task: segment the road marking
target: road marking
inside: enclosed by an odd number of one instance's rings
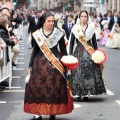
[[[120,100],[115,100],[119,105],[120,105]]]
[[[110,95],[114,95],[108,88],[107,90],[107,94]]]
[[[13,67],[15,68],[11,70],[16,70],[20,71],[21,70],[25,70],[22,68],[17,68]]]
[[[26,64],[23,62],[18,62],[15,64]]]
[[[21,55],[21,56],[25,54],[19,54],[17,55]]]
[[[19,45],[20,47],[24,47],[24,45]]]
[[[20,50],[24,50],[24,48],[22,47],[20,47]]]
[[[80,108],[81,106],[82,105],[76,104],[74,104],[74,108]]]
[[[21,87],[11,87],[11,89],[21,89]],[[5,87],[8,88],[10,87]],[[4,92],[4,91],[3,90],[3,92]]]
[[[26,91],[24,90],[13,90],[9,89],[11,90],[4,90],[3,92],[7,93],[8,91],[8,93],[13,92],[14,93],[21,92],[21,93]]]
[[[24,53],[24,50],[20,50],[21,53]]]
[[[23,58],[19,58],[21,57],[17,58],[18,59],[25,59]]]
[[[17,79],[21,78],[21,76],[12,76],[13,79]]]
[[[20,45],[24,45],[26,43],[20,43]]]
[[[7,103],[5,102],[7,101],[0,101],[0,105],[2,103],[3,104]]]

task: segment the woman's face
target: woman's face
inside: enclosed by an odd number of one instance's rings
[[[44,27],[47,27],[49,29],[53,28],[54,24],[54,20],[55,20],[53,16],[50,16],[46,18],[44,25]]]
[[[81,14],[80,19],[81,23],[87,23],[88,21],[88,17],[86,13],[84,12],[82,13]]]

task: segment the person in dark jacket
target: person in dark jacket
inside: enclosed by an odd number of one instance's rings
[[[74,24],[72,23],[73,17],[72,15],[68,15],[67,18],[67,22],[63,24],[62,29],[65,31],[67,39],[69,40],[69,35],[70,37],[71,30]]]
[[[112,30],[113,25],[116,23],[118,23],[120,27],[120,17],[119,17],[117,12],[115,12],[113,17],[111,17],[109,24],[109,30]]]
[[[36,11],[35,13],[35,17],[32,17],[30,20],[28,31],[28,35],[29,34],[31,33],[31,34],[37,30],[38,29],[40,29],[40,11]],[[34,45],[34,41],[35,41],[32,35],[32,41],[31,42],[33,48]]]
[[[8,32],[8,30],[6,28],[8,23],[8,19],[6,15],[4,15],[0,14],[0,36],[4,41],[7,45],[8,46],[13,46],[18,43],[18,42],[15,37],[16,36],[12,36],[10,40],[10,38]],[[7,62],[11,61],[9,59],[8,48],[7,46],[6,50],[6,54],[7,60],[6,58]]]

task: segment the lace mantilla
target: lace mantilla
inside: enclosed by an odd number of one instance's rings
[[[81,28],[80,24],[75,24],[73,28],[72,27],[72,32],[75,36],[77,39],[81,36],[85,36],[85,38],[86,41],[88,41],[92,38],[94,33],[95,33],[95,24],[92,24],[92,23],[88,25],[88,27],[85,32],[85,35],[84,34]]]
[[[48,39],[43,33],[42,30],[42,28],[40,29],[41,35],[44,41],[48,46],[50,48],[52,48],[57,45],[58,41],[60,40],[63,35],[63,32],[60,30],[56,28],[55,27],[52,33]]]

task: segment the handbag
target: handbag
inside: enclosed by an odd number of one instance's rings
[[[25,78],[25,83],[29,83],[30,75],[27,75]]]

